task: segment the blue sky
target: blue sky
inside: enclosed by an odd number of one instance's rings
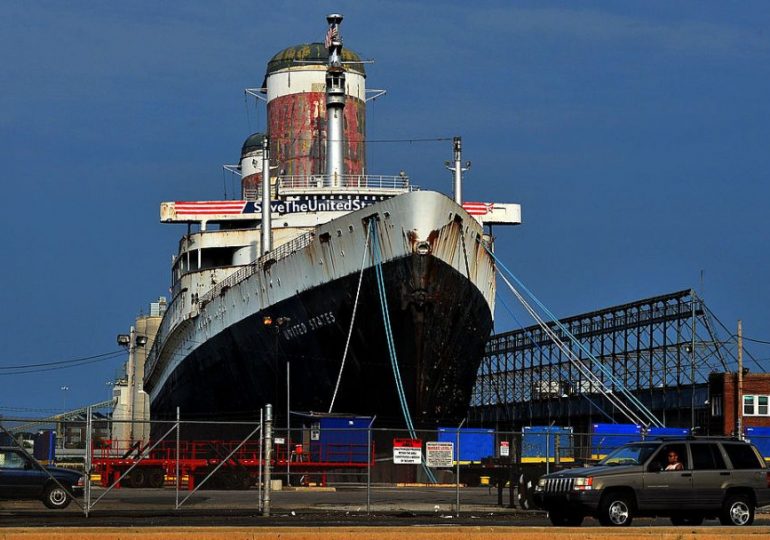
[[[65,360],[117,350],[115,335],[126,332],[134,317],[169,287],[169,263],[183,228],[159,224],[160,201],[222,198],[224,189],[221,163],[235,163],[245,136],[264,127],[264,107],[243,99],[243,88],[261,85],[267,59],[288,45],[324,39],[326,13],[343,12],[344,45],[377,62],[367,68],[369,88],[388,88],[388,95],[368,105],[368,137],[375,139],[463,136],[465,158],[474,161],[464,187],[466,199],[522,203],[524,220],[522,227],[498,230],[498,255],[559,317],[695,286],[722,321],[733,327],[742,318],[746,336],[770,340],[770,218],[768,214],[770,191],[770,5],[766,2],[397,2],[284,2],[264,10],[259,2],[10,2],[0,3],[0,158],[5,193],[1,200],[3,308],[0,312],[0,367]],[[108,386],[124,357],[75,368],[22,375],[0,375],[0,414],[38,414],[63,407],[62,385],[68,386],[67,407],[106,399]],[[387,175],[405,169],[419,186],[449,192],[452,180],[442,163],[451,157],[450,143],[369,144],[369,170]],[[756,357],[770,358],[770,346],[752,345]],[[498,330],[510,329],[510,320],[501,315]]]

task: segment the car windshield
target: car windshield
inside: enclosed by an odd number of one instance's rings
[[[608,465],[612,466],[621,465],[640,465],[644,463],[659,446],[659,444],[651,443],[649,444],[635,444],[623,446],[616,449],[599,461],[598,465]]]

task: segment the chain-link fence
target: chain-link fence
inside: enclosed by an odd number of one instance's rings
[[[533,509],[532,495],[538,478],[546,473],[593,463],[624,443],[656,436],[637,429],[605,428],[577,434],[569,428],[553,426],[527,427],[520,431],[501,431],[472,427],[450,426],[411,430],[378,426],[375,418],[362,417],[297,415],[290,426],[276,426],[269,411],[251,421],[227,422],[176,420],[137,422],[113,420],[89,410],[83,416],[57,420],[4,419],[0,435],[0,475],[27,475],[24,481],[36,485],[25,493],[27,499],[39,499],[50,508],[60,509],[72,503],[65,512],[89,514],[93,511],[131,508],[133,512],[165,510],[240,510],[265,514],[302,511],[379,513],[384,512],[440,513],[446,515],[474,512],[506,512],[513,508]],[[770,435],[753,430],[751,440],[770,462]],[[9,503],[12,509],[45,511],[38,501],[21,500]]]

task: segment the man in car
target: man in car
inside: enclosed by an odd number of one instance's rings
[[[676,451],[672,449],[670,449],[667,454],[668,458],[668,463],[664,470],[669,471],[676,471],[683,470],[684,468],[683,464],[679,461],[679,457]]]

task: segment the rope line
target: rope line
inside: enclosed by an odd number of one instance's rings
[[[597,384],[600,392],[618,408],[619,408],[624,415],[635,424],[646,424],[629,407],[615,396],[603,389],[604,385],[603,381],[585,365],[561,339],[553,330],[526,301],[502,273],[500,276],[506,284],[541,328],[556,345],[573,363],[584,377],[585,377],[592,383]]]
[[[391,365],[402,412],[408,431],[412,439],[417,439],[416,433],[406,399],[396,353],[386,296],[382,266],[382,255],[378,235],[376,229],[376,219],[370,219],[369,226],[372,233],[372,255],[374,259],[377,282],[379,292],[380,304],[384,322],[386,338]],[[422,468],[431,483],[436,483],[436,477],[423,461]]]
[[[367,226],[367,232],[364,245],[361,267],[354,304],[348,333],[342,360],[333,395],[331,401],[328,413],[332,412],[339,388],[343,371],[348,353],[358,305],[368,250],[371,228]]]
[[[588,396],[584,393],[580,391],[580,396],[584,398],[612,423],[617,423],[615,419],[613,418]],[[541,354],[548,356],[548,354],[535,339],[531,332],[525,329],[525,334]],[[524,327],[501,296],[500,301],[508,313],[519,327],[524,328]]]
[[[609,399],[630,419],[635,418],[640,419],[635,422],[646,426],[653,425],[663,427],[662,422],[635,396],[631,393],[612,371],[593,355],[535,295],[503,264],[487,246],[482,244],[484,248],[497,264],[498,272],[520,301],[541,327],[565,354],[572,359],[578,369],[588,378],[600,382],[600,388],[606,384],[569,349],[555,333],[523,298],[499,269],[502,268],[551,320],[556,327],[567,337],[569,341],[583,351],[592,362],[628,399],[641,413],[641,418],[617,397],[607,392],[601,391]],[[647,421],[641,421],[642,417]]]

